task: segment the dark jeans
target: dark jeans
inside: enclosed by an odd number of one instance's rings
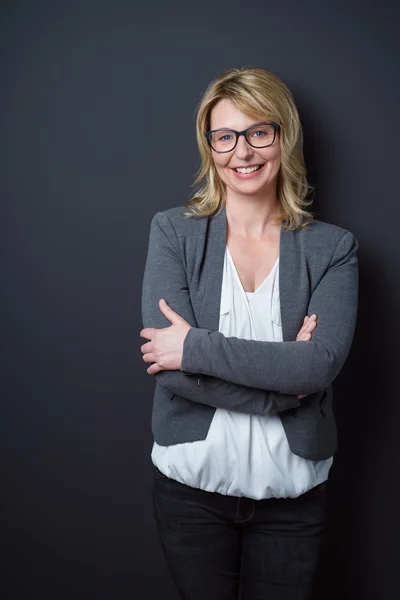
[[[165,556],[181,598],[185,600],[298,600],[309,600],[312,594],[313,582],[322,544],[326,520],[326,504],[327,482],[321,484],[297,498],[253,500],[248,498],[228,496],[192,488],[168,478],[154,467],[153,496],[156,520]]]

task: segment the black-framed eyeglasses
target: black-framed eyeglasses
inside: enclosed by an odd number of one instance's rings
[[[239,136],[243,135],[251,146],[257,148],[264,148],[273,144],[276,137],[276,132],[280,125],[275,122],[260,122],[242,131],[236,131],[231,129],[223,128],[212,130],[205,132],[208,143],[213,150],[220,153],[232,151],[236,147]]]

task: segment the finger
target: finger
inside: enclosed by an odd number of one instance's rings
[[[145,328],[140,331],[140,337],[142,337],[151,340],[156,330],[157,329],[151,328]]]
[[[315,319],[309,319],[307,323],[304,327],[307,330],[312,327],[315,327],[317,324],[317,320]]]
[[[306,329],[312,325],[312,324],[316,323],[316,315],[312,315],[310,316],[306,316],[303,323],[302,328],[304,330],[308,330]]]
[[[159,307],[160,309],[169,321],[173,324],[177,324],[179,325],[183,323],[187,323],[187,321],[175,311],[162,299],[160,299],[159,302]]]
[[[307,323],[303,325],[301,329],[299,331],[298,336],[303,336],[314,329],[315,327],[315,321],[308,321]]]
[[[297,339],[297,341],[310,341],[311,337],[311,334],[304,333],[304,334]]]
[[[164,299],[160,299],[159,302],[159,306],[161,310],[165,313],[167,312],[172,313],[175,315],[177,315],[177,314],[167,303]]]
[[[152,366],[147,369],[147,373],[151,375],[154,375],[163,370],[157,363],[154,363]]]
[[[310,333],[314,331],[317,325],[317,315],[314,313],[308,317],[307,314],[304,318],[303,324],[296,337],[296,341],[309,341],[310,338],[305,336]]]
[[[155,358],[154,354],[150,353],[147,353],[142,356],[142,360],[145,362],[150,363],[150,362],[154,363],[156,362],[156,358]]]
[[[307,323],[307,326],[304,326],[299,332],[296,338],[296,341],[310,341],[312,332],[313,332],[316,326],[315,324],[309,325]]]
[[[173,324],[177,324],[182,319],[163,299],[159,299],[159,307],[161,311],[168,320]]]
[[[307,333],[303,331],[304,332],[299,332],[299,333],[296,337],[296,341],[306,341],[306,337]]]

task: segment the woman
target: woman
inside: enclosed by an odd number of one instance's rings
[[[152,220],[142,293],[143,337],[148,341],[141,346],[148,373],[156,376],[152,421],[155,513],[164,552],[181,598],[193,600],[235,600],[240,588],[242,600],[304,600],[310,597],[325,525],[327,481],[337,442],[332,403],[332,383],[344,364],[353,338],[357,312],[357,241],[351,232],[314,219],[307,209],[307,186],[302,149],[302,129],[290,90],[275,76],[259,68],[231,69],[212,82],[201,100],[197,116],[197,137],[202,163],[193,199],[184,205],[194,211],[183,214],[180,206],[157,213]]]

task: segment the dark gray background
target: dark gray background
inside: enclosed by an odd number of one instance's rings
[[[154,382],[141,359],[140,293],[151,217],[158,211],[184,204],[199,163],[194,128],[196,107],[208,83],[225,68],[248,64],[266,68],[281,77],[294,92],[305,130],[305,151],[311,184],[316,185],[316,216],[351,230],[360,242],[360,311],[354,346],[335,387],[340,446],[331,474],[330,525],[319,581],[320,598],[394,599],[399,597],[399,419],[399,217],[399,12],[395,2],[240,1],[167,3],[12,1],[1,7],[1,211],[3,352],[1,357],[3,465],[7,475],[5,524],[7,529],[8,599],[73,600],[147,598],[177,599],[157,538],[151,505],[150,420]]]

